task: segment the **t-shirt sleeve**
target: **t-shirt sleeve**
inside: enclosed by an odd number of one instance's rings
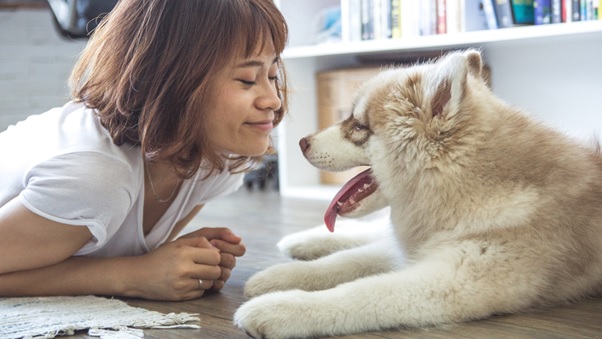
[[[54,221],[70,225],[87,227],[95,238],[96,246],[100,246],[106,242],[122,223],[134,203],[133,193],[138,182],[137,177],[129,165],[115,158],[94,152],[82,152],[62,155],[52,158],[38,164],[29,170],[23,179],[25,188],[20,194],[20,200],[31,211],[41,216]]]

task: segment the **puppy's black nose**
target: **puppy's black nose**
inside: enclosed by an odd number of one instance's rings
[[[302,152],[305,153],[305,152],[309,147],[310,145],[308,139],[304,137],[305,138],[300,139],[299,144],[300,147]]]

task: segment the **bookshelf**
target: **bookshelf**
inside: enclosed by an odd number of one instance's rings
[[[405,38],[361,41],[315,45],[311,44],[310,28],[312,20],[321,9],[339,5],[339,0],[278,0],[277,4],[287,19],[290,31],[289,45],[283,54],[291,92],[288,115],[277,130],[276,140],[279,154],[280,191],[282,196],[328,200],[332,198],[339,187],[320,184],[319,171],[313,167],[303,158],[298,145],[299,139],[318,130],[315,72],[362,65],[361,59],[398,56],[420,52],[442,53],[452,49],[472,47],[481,49],[486,63],[490,66],[493,91],[500,97],[513,105],[524,109],[546,123],[578,138],[589,140],[596,134],[602,136],[602,58],[602,20],[533,26],[526,26],[440,35],[418,36]]]

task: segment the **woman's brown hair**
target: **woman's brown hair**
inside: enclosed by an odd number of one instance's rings
[[[271,0],[121,0],[95,30],[72,72],[69,82],[73,99],[95,109],[103,126],[107,129],[117,145],[128,144],[140,146],[147,160],[169,162],[182,177],[191,177],[206,160],[212,170],[224,171],[228,160],[233,160],[227,170],[241,171],[260,158],[239,156],[232,159],[212,148],[205,137],[203,108],[207,107],[209,92],[216,73],[237,56],[250,57],[272,42],[277,55],[281,54],[287,41],[288,33],[285,19]],[[275,112],[274,126],[279,124],[286,112],[287,94],[283,64],[279,60],[279,74],[276,87],[283,106]],[[273,144],[268,151],[274,152]]]

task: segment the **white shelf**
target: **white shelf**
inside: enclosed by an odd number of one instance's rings
[[[513,41],[551,37],[556,37],[596,32],[602,31],[602,20],[534,26],[526,26],[493,30],[474,31],[462,33],[411,37],[398,39],[391,39],[360,41],[356,42],[322,44],[318,45],[294,46],[286,49],[283,54],[283,59],[292,59],[327,56],[374,53],[383,53],[401,51],[455,48],[466,46],[482,45],[506,41]]]

